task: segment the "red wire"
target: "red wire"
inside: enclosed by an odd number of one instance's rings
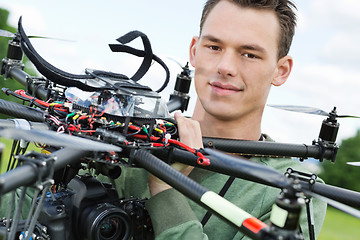
[[[197,162],[199,165],[203,165],[206,166],[210,165],[210,160],[207,158],[200,152],[195,149],[188,146],[179,141],[172,139],[168,139],[168,142],[179,146],[192,153],[198,156]],[[146,135],[136,134],[132,136],[140,139],[147,139],[147,137]],[[157,141],[161,138],[152,136],[150,138],[151,141]],[[163,146],[163,144],[160,144],[160,146]],[[161,140],[164,141],[165,141],[165,139]],[[159,145],[157,144],[156,144],[157,146]]]
[[[77,119],[80,120],[87,118],[89,116],[84,115],[82,116],[81,116]]]
[[[134,125],[129,125],[129,127],[130,129],[138,131],[142,129],[141,128]]]
[[[38,103],[48,108],[50,107],[50,104],[46,102],[31,96],[27,95],[24,90],[20,89],[21,90],[15,90],[15,93],[26,98],[30,100],[33,100]],[[66,112],[67,110],[62,108],[63,106],[63,104],[61,104],[57,103],[59,104],[54,104],[55,109],[59,111],[63,111]]]

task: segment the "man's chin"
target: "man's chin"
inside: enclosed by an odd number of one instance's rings
[[[235,112],[234,113],[234,109],[229,109],[219,106],[220,107],[212,106],[207,109],[205,109],[206,112],[215,118],[219,120],[226,121],[232,121],[238,118],[239,118],[239,114]]]

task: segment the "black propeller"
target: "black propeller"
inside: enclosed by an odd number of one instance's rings
[[[0,37],[13,38],[17,35],[13,33],[6,30],[0,29]],[[76,42],[72,40],[71,40],[56,38],[49,37],[37,36],[28,36],[28,38],[34,38],[45,39],[49,39],[63,41],[72,42]]]

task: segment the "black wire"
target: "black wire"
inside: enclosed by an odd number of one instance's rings
[[[21,145],[21,140],[14,140],[13,143],[11,152],[8,164],[7,171],[14,169],[16,164],[18,165],[20,163],[15,159],[15,155],[16,156],[20,154],[24,154],[26,152],[28,145],[24,148],[21,148],[20,143]]]
[[[171,135],[175,135],[177,132],[177,127],[174,125],[166,128],[167,129],[167,133],[169,133]]]
[[[35,97],[31,99],[30,99],[14,92],[9,89],[7,89],[3,88],[2,90],[5,94],[13,96],[23,101],[23,105],[25,105],[24,102],[27,101],[25,102],[30,102],[30,101],[36,106],[42,109],[44,109],[48,108],[40,104],[35,101],[36,98]]]
[[[14,154],[16,147],[17,146],[19,142],[18,140],[14,140],[12,145],[12,149],[10,155],[8,163],[7,171],[11,170],[12,169],[13,169],[15,163]]]
[[[126,137],[135,135],[141,132],[141,129],[137,130],[136,132],[129,134],[124,135],[126,136]],[[148,134],[147,133],[147,135],[148,135]]]

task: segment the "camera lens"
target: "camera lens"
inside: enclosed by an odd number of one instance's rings
[[[102,221],[99,225],[99,231],[98,229],[99,235],[100,237],[106,239],[114,239],[114,237],[118,235],[119,230],[123,229],[125,227],[120,225],[124,225],[118,217],[114,216],[110,216],[106,218],[102,220]]]
[[[131,222],[129,217],[126,212],[121,209],[120,208],[108,203],[103,203],[98,205],[94,209],[94,206],[85,210],[82,215],[81,218],[82,223],[80,225],[84,234],[88,240],[111,240],[126,239],[130,239],[132,229],[131,228]]]

